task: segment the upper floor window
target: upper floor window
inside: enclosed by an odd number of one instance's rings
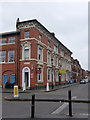
[[[58,52],[58,48],[55,44],[54,47],[54,51]]]
[[[42,62],[43,58],[43,49],[39,47],[38,52],[38,60],[41,60]]]
[[[3,51],[1,52],[0,53],[0,62],[5,62],[6,57],[6,53],[7,52]]]
[[[56,57],[56,66],[58,66],[58,57]]]
[[[40,42],[42,38],[40,34],[39,35],[39,40]]]
[[[64,52],[65,51],[61,50],[61,55],[64,56]]]
[[[51,81],[51,70],[49,69],[47,69],[47,77],[48,81]]]
[[[50,52],[48,52],[47,57],[47,63],[50,64],[51,64],[51,56]]]
[[[29,31],[25,31],[24,34],[24,38],[27,39],[25,38],[30,38],[29,33],[30,35]]]
[[[10,37],[8,42],[11,43],[15,43],[15,37]]]
[[[6,38],[2,38],[1,40],[0,38],[0,43],[2,44],[6,43]]]
[[[58,81],[58,71],[56,71],[56,81]]]
[[[15,52],[13,51],[8,51],[8,62],[13,62],[14,60]]]
[[[50,41],[48,41],[48,47],[50,47]]]
[[[24,50],[24,59],[29,59],[29,47],[25,47]]]

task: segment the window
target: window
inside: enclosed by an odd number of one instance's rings
[[[56,66],[58,66],[58,57],[56,57]]]
[[[38,82],[43,82],[43,72],[42,68],[38,68],[39,71],[38,76]]]
[[[42,48],[39,48],[38,55],[38,59],[41,60],[42,60],[42,55],[43,51]]]
[[[48,81],[51,81],[51,73],[50,69],[48,69],[48,74],[47,72],[48,75],[48,79],[47,77]]]
[[[29,59],[29,49],[30,48],[26,47],[24,49],[24,59]]]
[[[2,44],[6,43],[6,38],[2,38],[1,40],[0,38],[0,43]]]
[[[14,51],[9,51],[8,54],[8,62],[13,62],[14,60]]]
[[[54,51],[58,52],[58,48],[55,44],[54,47]]]
[[[54,44],[54,51],[56,51],[56,46]]]
[[[15,37],[10,37],[8,42],[11,43],[15,43]]]
[[[58,71],[56,71],[56,81],[58,81]]]
[[[40,34],[39,35],[39,40],[40,42],[42,38]]]
[[[3,51],[1,52],[0,53],[0,62],[5,62],[6,57],[6,53],[7,52]]]
[[[24,39],[29,38],[29,31],[25,31],[24,34],[24,38],[26,38]]]
[[[50,64],[51,64],[51,56],[50,52],[48,52],[47,57],[47,63]]]
[[[64,52],[65,51],[61,50],[61,56],[64,56]]]
[[[50,41],[48,41],[48,47],[50,47]]]

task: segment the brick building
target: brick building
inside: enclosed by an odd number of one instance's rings
[[[82,78],[82,69],[80,64],[78,60],[76,59],[71,58],[72,64],[71,65],[72,73],[71,71],[72,76],[71,74],[72,78],[72,80],[73,78],[75,82],[79,82]]]
[[[42,24],[35,19],[33,20],[24,21],[20,22],[18,17],[16,24],[16,31],[12,32],[2,33],[0,36],[1,37],[0,42],[0,66],[2,69],[2,73],[0,79],[0,84],[2,85],[6,83],[7,81],[13,83],[18,84],[18,86],[23,87],[25,80],[26,86],[27,88],[31,88],[35,86],[36,85],[41,86],[45,86],[48,81],[49,83],[49,85],[56,84],[61,84],[66,83],[70,81],[71,69],[71,56],[72,52],[66,47],[56,38],[54,33],[49,32]]]

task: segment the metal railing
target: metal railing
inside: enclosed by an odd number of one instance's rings
[[[35,114],[35,104],[36,100],[38,102],[68,102],[69,104],[69,116],[72,116],[72,103],[90,103],[90,100],[72,100],[71,97],[71,90],[69,90],[68,93],[68,99],[35,99],[35,94],[32,95],[32,99],[27,99],[13,98],[14,99],[9,98],[5,98],[5,100],[12,101],[31,101],[31,118],[34,118]]]

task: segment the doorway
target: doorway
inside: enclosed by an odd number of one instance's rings
[[[29,89],[30,85],[30,68],[26,67],[25,66],[22,70],[22,88],[24,85],[24,81],[26,85],[26,87],[28,87]]]
[[[29,75],[28,74],[30,73],[26,72],[25,73],[25,79],[26,87],[28,87],[29,79]]]

